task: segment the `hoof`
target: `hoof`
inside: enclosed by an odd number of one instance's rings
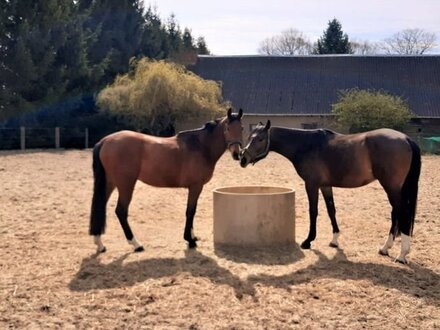
[[[405,260],[407,259],[403,259],[397,258],[395,260],[396,263],[404,264],[405,265],[409,263]]]
[[[310,249],[311,247],[311,243],[307,241],[304,241],[301,245],[300,247],[303,249]]]
[[[379,252],[379,255],[385,256],[389,256],[388,251],[384,252],[384,251],[381,250],[383,249],[379,249],[378,254]]]
[[[133,250],[135,251],[133,252],[143,252],[144,251],[144,247],[143,246],[139,246]]]
[[[329,245],[330,247],[335,248],[339,248],[339,245],[332,242],[330,242]]]
[[[103,253],[106,252],[106,248],[104,247],[100,248],[97,249],[97,254]]]
[[[188,242],[188,247],[191,249],[198,247],[197,246],[196,240],[195,239],[193,240]]]

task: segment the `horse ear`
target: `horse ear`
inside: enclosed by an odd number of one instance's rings
[[[229,108],[227,112],[227,116],[229,120],[230,119],[232,118],[232,108]]]
[[[238,115],[238,119],[241,119],[243,115],[243,111],[240,107]]]
[[[268,119],[265,127],[265,129],[269,129],[271,126],[271,121],[269,120]]]
[[[259,125],[263,126],[264,125],[263,122],[262,123],[260,120]]]

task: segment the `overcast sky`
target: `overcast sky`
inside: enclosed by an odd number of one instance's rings
[[[204,36],[209,49],[214,55],[243,55],[256,54],[260,42],[289,28],[295,28],[305,33],[312,41],[316,41],[327,27],[329,20],[336,18],[341,22],[343,31],[348,34],[350,39],[359,40],[380,41],[403,29],[410,28],[420,28],[437,34],[438,42],[440,42],[440,0],[371,0],[365,1],[343,0],[305,0],[301,1],[287,0],[224,0],[220,1],[202,0],[144,0],[146,7],[150,4],[156,6],[162,19],[168,18],[171,13],[175,14],[181,28],[190,27],[193,37]],[[440,53],[440,48],[436,48],[436,53]]]

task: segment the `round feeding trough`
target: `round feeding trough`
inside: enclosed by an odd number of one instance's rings
[[[250,246],[272,246],[290,244],[295,243],[295,190],[281,187],[255,186],[235,186],[218,188],[213,191],[214,211],[213,219],[214,221],[214,244],[219,245]]]

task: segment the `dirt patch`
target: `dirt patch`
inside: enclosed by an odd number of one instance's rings
[[[297,247],[269,249],[214,249],[212,235],[212,190],[216,187],[230,185],[273,185],[296,188],[296,238],[299,243],[306,237],[308,228],[308,206],[303,183],[287,160],[273,153],[253,167],[242,169],[226,153],[217,166],[212,181],[206,185],[200,199],[195,221],[195,232],[201,239],[197,250],[187,250],[183,237],[184,219],[187,194],[185,189],[158,189],[141,184],[137,185],[129,214],[129,221],[136,236],[146,249],[144,253],[132,253],[132,247],[127,244],[114,212],[116,193],[109,203],[107,233],[102,237],[108,252],[96,257],[94,243],[87,234],[92,187],[91,151],[37,151],[26,153],[0,152],[0,328],[111,328],[262,329],[289,328],[308,329],[331,328],[417,328],[428,329],[440,327],[440,186],[438,176],[440,172],[440,157],[428,156],[423,158],[417,218],[408,266],[392,263],[400,248],[400,239],[391,251],[392,257],[380,257],[376,251],[384,243],[390,224],[390,208],[385,194],[377,182],[358,189],[335,189],[335,200],[341,232],[341,249],[330,248],[331,228],[322,198],[319,205],[318,234],[312,250],[304,251]]]

